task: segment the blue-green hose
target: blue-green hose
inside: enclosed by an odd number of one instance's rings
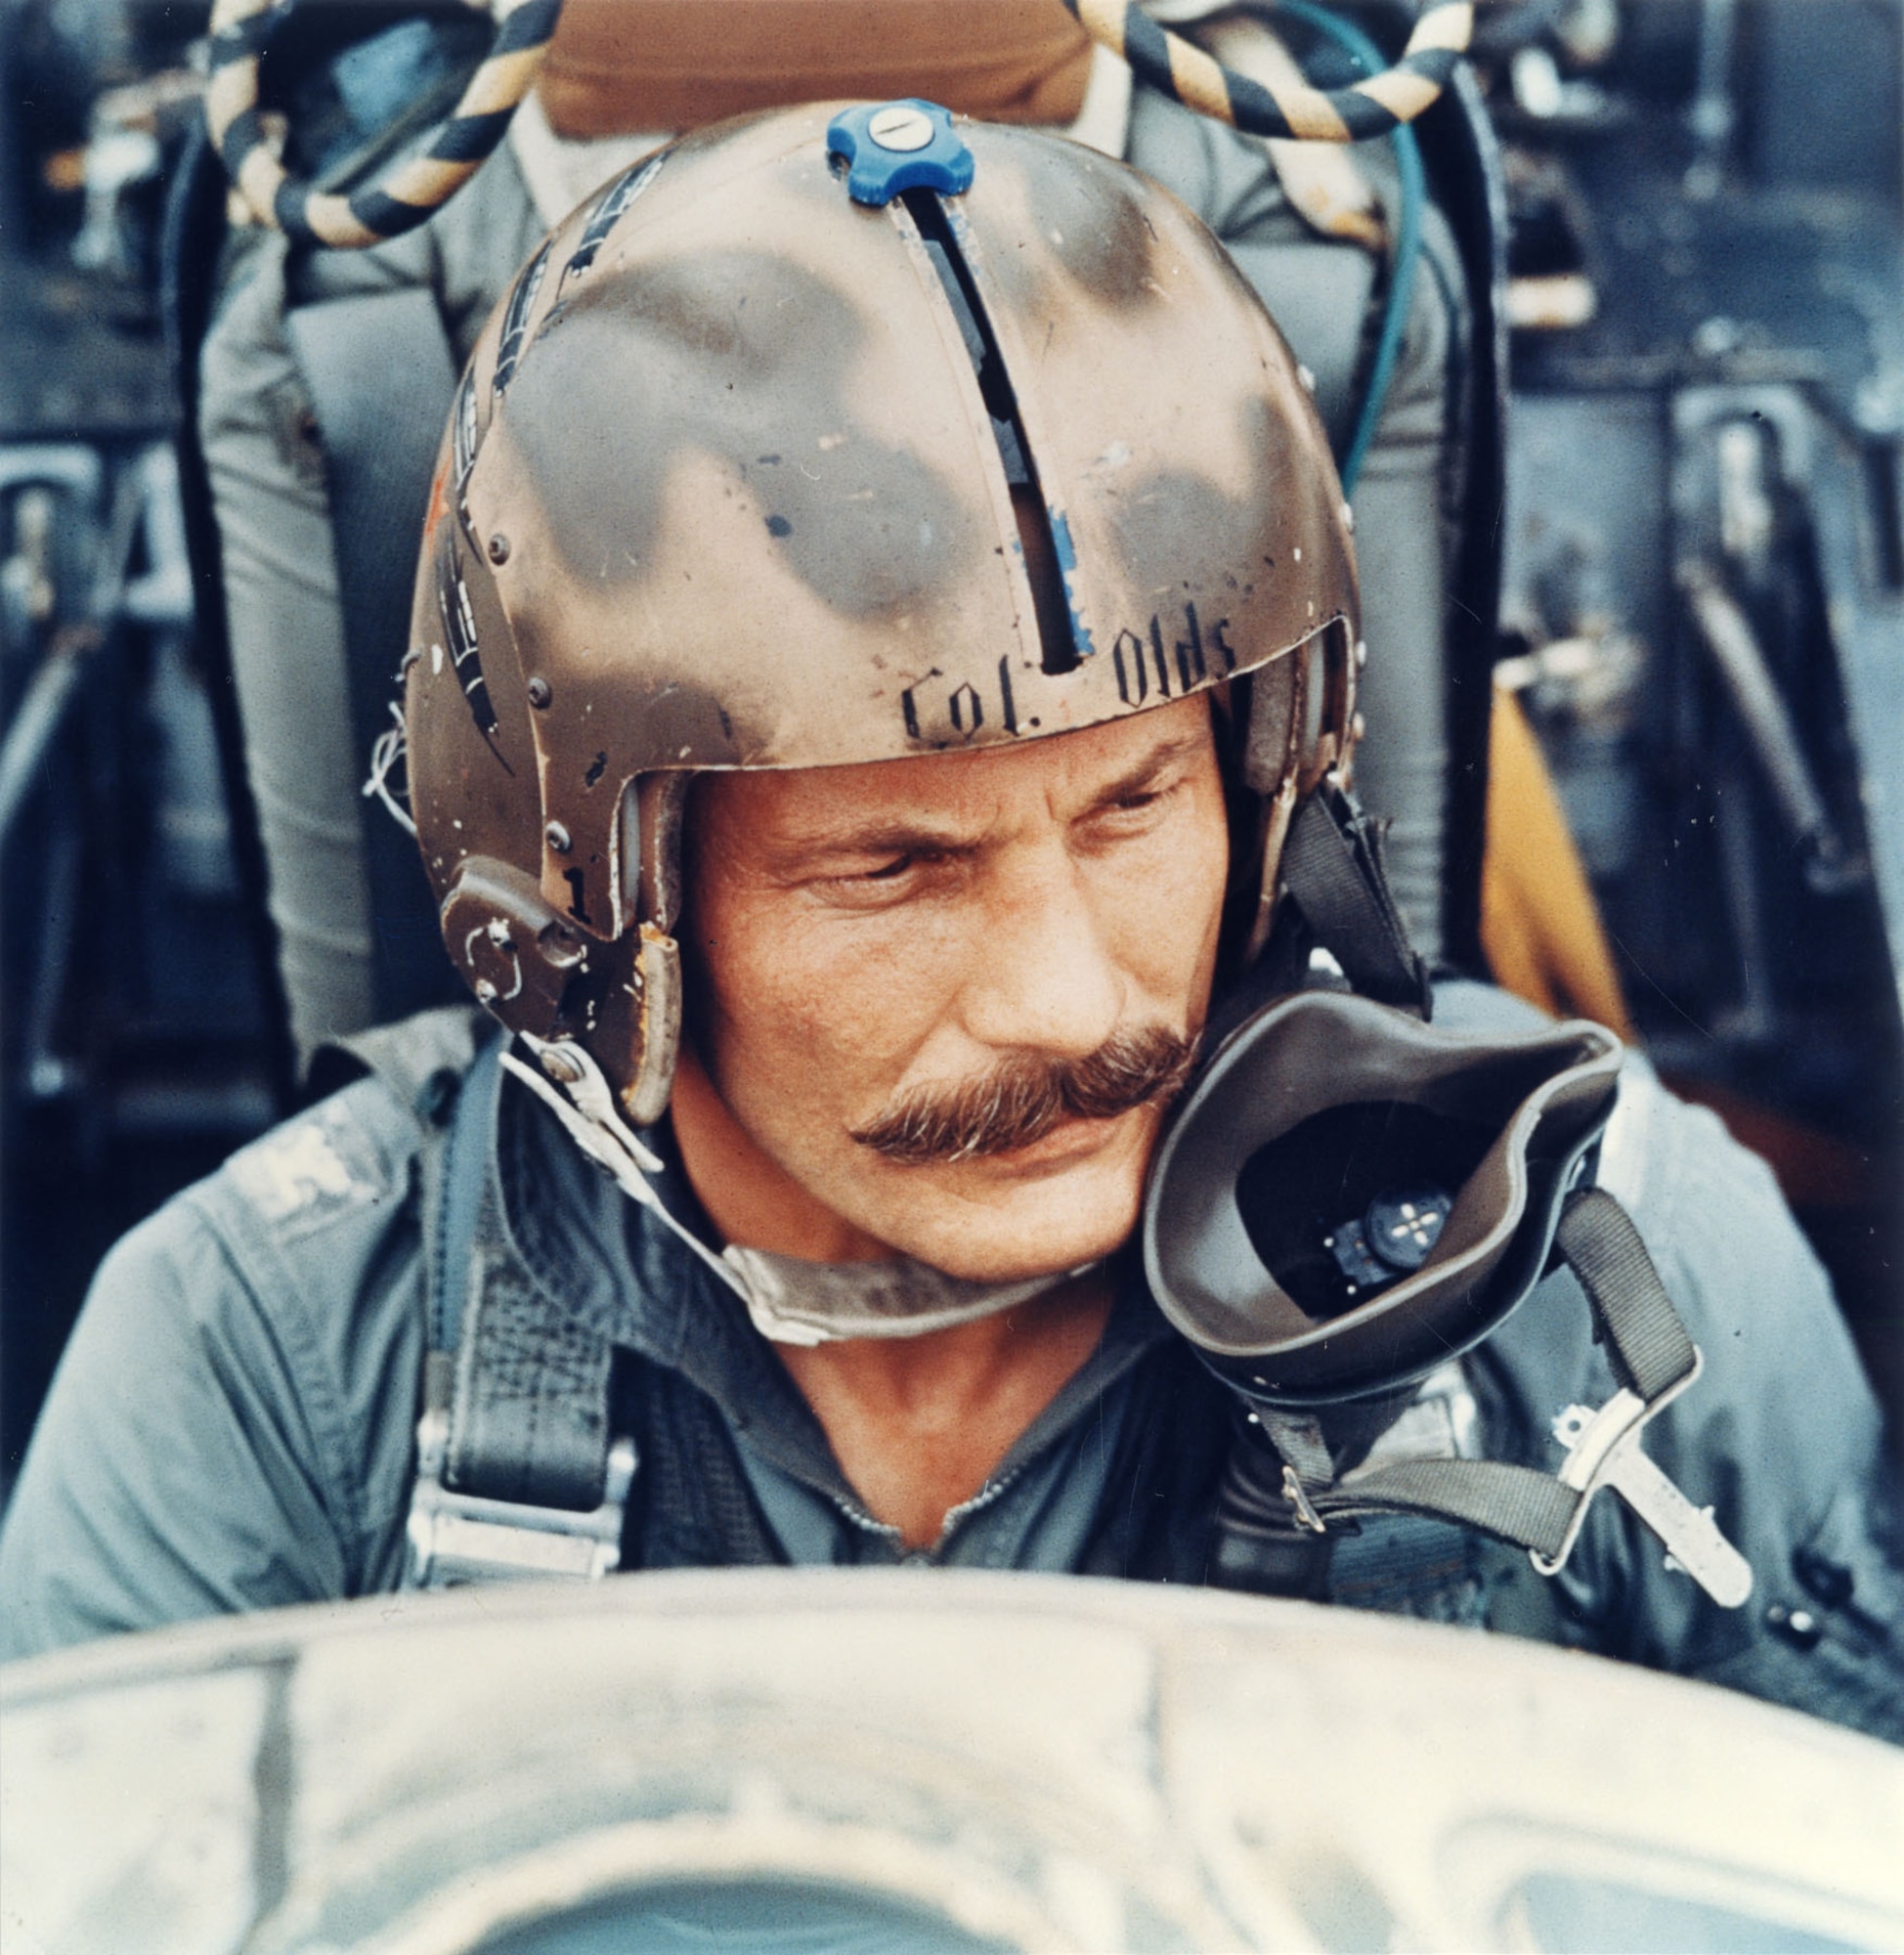
[[[1352,498],[1365,457],[1374,437],[1399,360],[1406,331],[1420,249],[1422,213],[1426,198],[1425,175],[1418,140],[1412,128],[1403,123],[1390,135],[1398,165],[1401,193],[1399,233],[1393,257],[1388,294],[1366,394],[1351,439],[1338,464],[1344,493]],[[1337,42],[1367,72],[1379,71],[1386,64],[1380,51],[1360,27],[1309,0],[1277,0],[1277,11],[1301,21]]]

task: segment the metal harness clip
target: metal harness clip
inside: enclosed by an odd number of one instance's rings
[[[1284,1497],[1294,1511],[1301,1526],[1309,1532],[1319,1535],[1327,1533],[1326,1524],[1313,1504],[1294,1466],[1285,1463],[1282,1469],[1281,1484]]]
[[[1668,1563],[1690,1576],[1722,1608],[1740,1607],[1750,1595],[1753,1581],[1752,1567],[1720,1531],[1710,1508],[1696,1508],[1638,1443],[1646,1423],[1700,1375],[1704,1357],[1695,1348],[1693,1365],[1686,1374],[1650,1402],[1623,1387],[1596,1412],[1575,1404],[1564,1409],[1553,1421],[1552,1434],[1569,1452],[1557,1478],[1581,1496],[1557,1553],[1550,1557],[1530,1549],[1533,1565],[1543,1577],[1557,1574],[1569,1558],[1593,1495],[1603,1486],[1611,1486],[1668,1550]]]
[[[613,1571],[620,1562],[625,1507],[636,1466],[636,1451],[630,1439],[618,1439],[609,1452],[602,1503],[592,1510],[579,1511],[465,1495],[444,1485],[449,1426],[448,1411],[433,1408],[424,1412],[418,1426],[418,1470],[406,1530],[411,1558],[407,1586],[437,1590],[475,1582],[522,1580],[594,1581]]]

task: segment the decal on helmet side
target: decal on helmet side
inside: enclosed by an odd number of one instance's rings
[[[446,645],[458,682],[474,721],[487,740],[495,732],[497,717],[483,672],[473,608],[461,568],[455,530],[446,527],[440,531],[436,556],[438,610]]]
[[[492,388],[494,400],[500,400],[513,378],[526,345],[529,317],[541,289],[550,258],[552,239],[545,241],[519,276],[507,300]]]
[[[1194,602],[1187,599],[1182,608],[1183,624],[1171,631],[1171,655],[1166,655],[1166,635],[1161,618],[1153,612],[1144,636],[1127,628],[1119,631],[1111,647],[1119,696],[1125,705],[1136,709],[1149,703],[1153,680],[1158,701],[1172,698],[1173,666],[1177,681],[1176,696],[1198,688],[1212,675],[1204,645],[1204,631]],[[1230,676],[1236,669],[1236,655],[1226,635],[1232,621],[1221,616],[1208,627],[1211,651],[1221,660],[1221,676]]]

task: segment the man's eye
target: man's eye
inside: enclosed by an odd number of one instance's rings
[[[875,859],[863,867],[846,867],[822,879],[826,886],[844,896],[849,896],[856,892],[867,893],[904,882],[934,859],[929,852],[913,849],[899,852],[887,857]]]
[[[1157,811],[1177,793],[1182,782],[1166,782],[1134,790],[1119,797],[1109,804],[1108,812],[1114,815],[1138,816]]]

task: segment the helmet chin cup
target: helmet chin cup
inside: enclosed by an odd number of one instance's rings
[[[1407,1384],[1488,1336],[1524,1298],[1546,1269],[1564,1198],[1579,1185],[1615,1101],[1623,1047],[1604,1027],[1575,1020],[1521,1036],[1474,1038],[1354,995],[1317,991],[1282,997],[1245,1021],[1214,1053],[1169,1128],[1151,1169],[1142,1230],[1147,1276],[1163,1311],[1219,1376],[1256,1404],[1295,1411],[1383,1394]]]

